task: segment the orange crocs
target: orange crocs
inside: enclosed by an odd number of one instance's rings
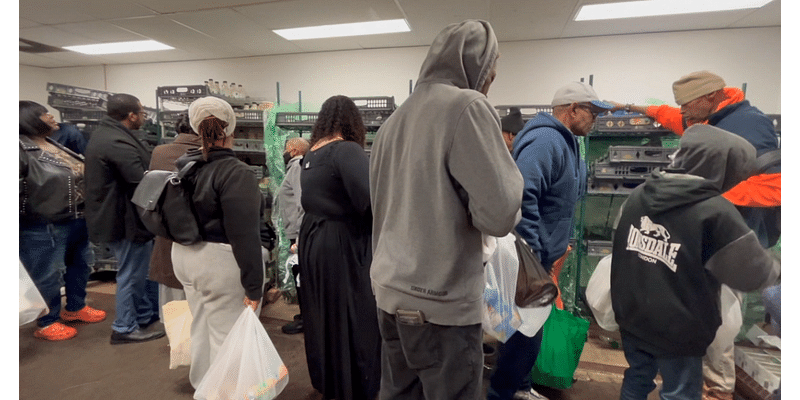
[[[77,331],[75,328],[69,327],[65,325],[58,322],[56,322],[46,327],[35,330],[34,335],[35,337],[47,340],[54,341],[58,341],[70,339],[77,335]]]
[[[89,323],[93,323],[103,321],[106,317],[106,312],[92,308],[87,305],[81,310],[72,312],[62,309],[60,316],[64,321],[79,321]]]

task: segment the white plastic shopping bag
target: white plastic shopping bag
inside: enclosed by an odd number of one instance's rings
[[[187,366],[191,364],[191,326],[193,319],[187,300],[177,300],[171,301],[163,305],[163,309],[164,323],[170,349],[170,360],[169,369],[176,369],[180,366]]]
[[[489,236],[484,237],[484,249],[491,252],[486,261],[485,274],[484,306],[482,324],[484,331],[501,342],[506,342],[517,330],[521,323],[521,319],[514,301],[518,269],[518,262],[513,234],[502,238],[497,238]]]
[[[21,326],[35,320],[40,316],[50,311],[42,296],[27,272],[20,259],[19,264],[19,322]]]
[[[612,306],[610,289],[611,275],[610,277],[612,255],[607,255],[599,261],[593,273],[588,282],[585,293],[588,304],[599,326],[603,329],[609,331],[618,331],[619,327],[615,319],[615,315]]]
[[[211,400],[272,400],[287,386],[289,380],[288,371],[260,321],[251,308],[245,307],[224,341],[211,365],[194,393],[194,399]]]

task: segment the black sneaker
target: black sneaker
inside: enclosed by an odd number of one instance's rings
[[[143,342],[153,340],[165,336],[165,331],[159,330],[145,331],[139,328],[132,332],[125,334],[113,331],[110,340],[110,344],[114,345],[119,344]]]
[[[297,334],[303,332],[303,322],[302,318],[297,318],[292,322],[285,324],[281,329],[283,333],[288,334]]]

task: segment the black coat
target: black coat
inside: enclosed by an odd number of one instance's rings
[[[99,126],[92,134],[86,149],[85,158],[86,207],[85,212],[90,240],[96,243],[115,242],[123,239],[136,242],[146,242],[154,237],[143,225],[131,200],[133,193],[150,163],[150,154],[146,147],[120,122],[106,116],[100,122]]]

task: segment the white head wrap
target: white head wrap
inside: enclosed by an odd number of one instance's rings
[[[225,130],[225,136],[232,136],[235,130],[236,122],[234,111],[229,103],[219,98],[210,96],[198,99],[191,103],[188,110],[189,114],[190,124],[192,128],[195,132],[199,133],[199,126],[202,121],[209,116],[213,116],[227,123]]]

